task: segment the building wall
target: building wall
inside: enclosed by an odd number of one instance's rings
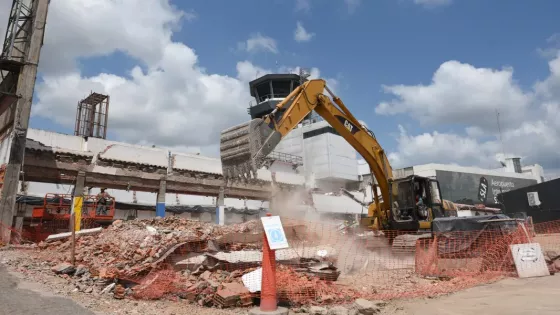
[[[321,121],[310,124],[301,125],[288,134],[279,144],[274,151],[301,156],[304,164],[302,168],[307,181],[307,183],[314,182],[318,188],[327,189],[345,187],[348,182],[359,182],[358,173],[358,162],[356,156],[356,152],[352,146],[341,136],[330,133],[325,133],[304,139],[303,134],[307,132],[325,127],[330,125],[325,121]]]
[[[560,191],[560,179],[556,179],[506,192],[502,194],[500,198],[503,203],[505,213],[512,215],[523,213],[532,217],[534,223],[538,223],[547,222],[555,220],[560,220],[560,198],[558,198],[558,194]],[[534,206],[529,205],[528,192],[537,192],[540,203]]]

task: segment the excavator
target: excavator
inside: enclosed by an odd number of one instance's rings
[[[308,115],[314,111],[332,126],[365,160],[369,165],[372,175],[376,180],[376,185],[372,185],[374,200],[368,207],[368,215],[360,222],[362,226],[378,231],[389,231],[397,233],[385,233],[393,236],[389,237],[393,247],[413,248],[418,239],[431,237],[430,231],[433,219],[437,217],[450,216],[448,210],[453,210],[453,203],[441,199],[440,187],[437,180],[413,175],[403,178],[393,179],[393,173],[386,154],[373,133],[356,119],[341,100],[328,87],[325,80],[313,79],[305,82],[293,90],[288,96],[278,103],[270,114],[227,129],[221,132],[220,152],[224,178],[228,181],[247,181],[256,178],[257,170],[263,166],[267,155],[271,153],[281,140],[291,131]],[[330,96],[324,95],[325,90]],[[417,233],[423,231],[427,233]]]

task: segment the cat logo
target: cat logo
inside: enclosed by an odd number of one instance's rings
[[[350,133],[354,135],[354,134],[360,130],[359,128],[343,116],[339,115],[335,115],[335,116],[343,125]]]

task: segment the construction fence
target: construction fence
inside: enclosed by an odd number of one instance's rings
[[[348,303],[360,298],[383,300],[401,298],[433,296],[457,291],[510,276],[517,276],[510,245],[530,243],[540,243],[550,272],[560,271],[560,221],[533,224],[528,220],[511,221],[507,224],[488,224],[483,230],[467,231],[455,231],[427,234],[386,231],[379,233],[348,228],[344,225],[326,222],[311,222],[281,217],[290,248],[275,251],[276,280],[264,278],[264,283],[275,282],[279,302],[291,305]],[[136,220],[114,224],[97,235],[78,237],[76,248],[77,262],[88,267],[92,277],[118,283],[113,290],[115,296],[142,299],[185,299],[200,305],[225,307],[253,305],[260,298],[263,237],[262,225],[257,221],[226,227],[210,226],[174,217],[159,220]],[[51,251],[53,262],[69,250],[68,241],[54,244],[43,244],[41,257],[46,258]]]

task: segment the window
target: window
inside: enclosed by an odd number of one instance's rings
[[[326,126],[321,128],[310,131],[303,133],[303,138],[305,139],[320,135],[322,134],[329,133],[337,135],[339,135],[334,128],[330,126]]]
[[[432,200],[432,204],[433,203],[441,204],[442,203],[439,189],[437,181],[430,181],[430,191]]]

